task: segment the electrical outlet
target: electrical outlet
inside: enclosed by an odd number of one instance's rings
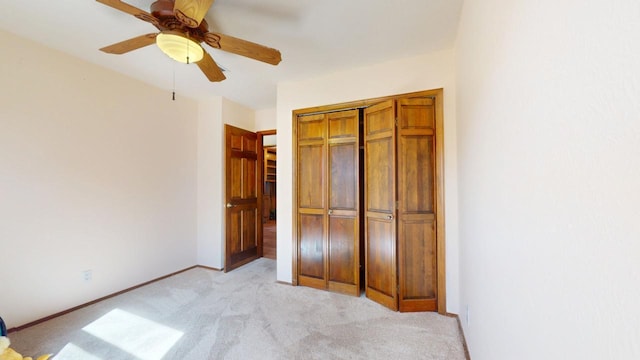
[[[82,272],[84,281],[86,281],[87,282],[92,280],[92,270],[86,270]]]

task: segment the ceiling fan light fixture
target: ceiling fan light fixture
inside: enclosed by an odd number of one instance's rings
[[[194,63],[203,59],[204,51],[200,45],[184,34],[174,31],[164,31],[156,36],[156,44],[165,54],[174,60],[183,63]]]

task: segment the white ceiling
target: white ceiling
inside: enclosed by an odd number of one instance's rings
[[[202,99],[212,96],[222,96],[256,110],[275,107],[277,82],[294,80],[449,48],[453,47],[462,0],[216,0],[206,17],[210,29],[281,50],[283,60],[277,67],[204,46],[218,64],[226,69],[226,80],[219,83],[210,83],[195,64],[188,65],[173,62],[155,46],[150,46],[122,55],[103,54],[98,48],[143,34],[158,32],[154,26],[92,0],[72,0],[38,1],[4,0],[0,16],[0,28],[34,40],[53,48],[138,79],[168,91],[173,90],[174,74],[177,95]],[[152,0],[127,0],[129,4],[148,11]],[[12,56],[3,51],[2,56]]]

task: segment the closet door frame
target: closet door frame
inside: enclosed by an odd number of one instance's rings
[[[292,175],[297,174],[297,120],[299,116],[317,113],[323,113],[343,110],[363,108],[389,100],[396,100],[409,97],[431,97],[435,100],[436,112],[436,146],[435,163],[436,211],[437,280],[438,300],[437,313],[446,314],[446,248],[444,193],[444,126],[443,103],[443,88],[436,89],[389,96],[343,103],[298,109],[292,112],[292,140],[293,144],[292,159]],[[292,255],[292,285],[298,285],[298,235],[297,222],[293,220]],[[297,182],[294,178],[292,193],[293,214],[297,214]]]

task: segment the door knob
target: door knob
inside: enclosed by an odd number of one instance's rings
[[[227,203],[226,206],[228,208],[232,208],[236,206],[236,205],[229,203]]]
[[[329,209],[331,210],[328,210],[328,215],[332,215],[333,214],[333,210]]]
[[[391,220],[393,220],[394,216],[392,214],[388,214],[390,215],[387,215],[386,219]]]

